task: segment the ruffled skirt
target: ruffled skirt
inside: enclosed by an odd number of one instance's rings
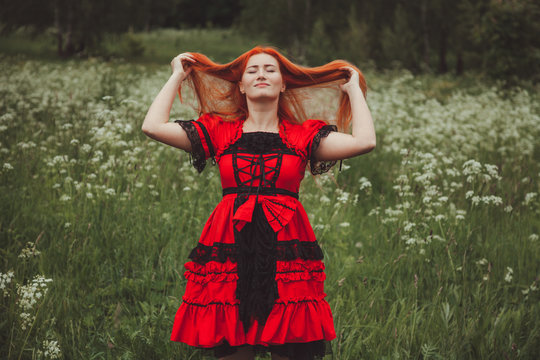
[[[247,224],[240,232],[236,230],[231,221],[235,206],[235,197],[225,197],[212,213],[203,230],[200,241],[189,256],[191,260],[185,264],[187,285],[174,321],[171,340],[185,343],[198,348],[212,350],[215,356],[220,357],[234,353],[237,347],[248,344],[254,345],[257,353],[268,351],[297,360],[321,359],[332,351],[329,341],[336,337],[331,309],[325,299],[324,286],[325,275],[322,251],[318,245],[303,207],[299,204],[291,220],[277,234],[271,230],[259,204],[255,208],[252,222]]]

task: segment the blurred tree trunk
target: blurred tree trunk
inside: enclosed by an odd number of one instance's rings
[[[443,27],[440,31],[439,36],[440,34],[439,45],[439,61],[438,72],[441,73],[445,73],[448,71],[448,67],[446,58],[447,52],[447,39],[448,35],[446,29]]]
[[[456,75],[462,75],[464,71],[464,67],[463,54],[461,50],[459,50],[457,54],[456,67]]]
[[[427,0],[423,0],[421,4],[421,20],[422,28],[423,50],[423,57],[425,65],[428,70],[430,69],[430,50],[429,31],[427,23],[427,15],[428,9]]]
[[[57,45],[57,54],[61,57],[71,57],[78,51],[82,51],[84,48],[84,41],[80,40],[76,49],[74,41],[74,13],[73,4],[71,1],[63,2],[59,0],[54,2],[54,25],[56,29]],[[62,16],[62,11],[64,12],[64,16]]]

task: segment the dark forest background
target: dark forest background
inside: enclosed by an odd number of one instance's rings
[[[99,52],[99,45],[105,35],[135,32],[147,32],[162,28],[232,28],[247,36],[254,34],[270,43],[283,49],[298,62],[315,66],[336,58],[344,58],[355,63],[370,64],[377,69],[403,67],[415,72],[452,73],[459,75],[468,70],[479,71],[492,77],[505,80],[526,79],[536,82],[540,79],[540,6],[537,0],[421,0],[415,1],[393,0],[366,1],[352,0],[160,0],[61,0],[47,1],[25,0],[0,0],[0,19],[1,33],[6,35],[24,26],[36,35],[47,31],[55,39],[58,56],[67,58],[77,56],[82,57]],[[134,43],[132,47],[136,52],[138,44]]]

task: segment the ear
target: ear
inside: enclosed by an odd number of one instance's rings
[[[242,94],[246,93],[245,92],[244,88],[241,82],[239,82],[239,89]]]
[[[284,82],[282,85],[281,91],[282,93],[286,90],[286,86]]]

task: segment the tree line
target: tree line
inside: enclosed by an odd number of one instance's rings
[[[540,6],[536,0],[420,0],[416,1],[394,0],[369,1],[365,0],[162,0],[157,2],[150,0],[59,0],[47,1],[25,0],[0,0],[2,9],[0,17],[3,34],[28,24],[38,32],[53,27],[58,54],[67,57],[82,53],[99,42],[104,34],[130,31],[146,31],[163,27],[189,28],[194,27],[233,27],[247,34],[258,34],[283,49],[298,62],[315,65],[337,58],[344,58],[360,65],[368,62],[379,68],[399,66],[418,72],[424,71],[441,73],[452,72],[458,75],[469,69],[480,70],[496,78],[509,79],[522,78],[538,81],[540,69]]]

